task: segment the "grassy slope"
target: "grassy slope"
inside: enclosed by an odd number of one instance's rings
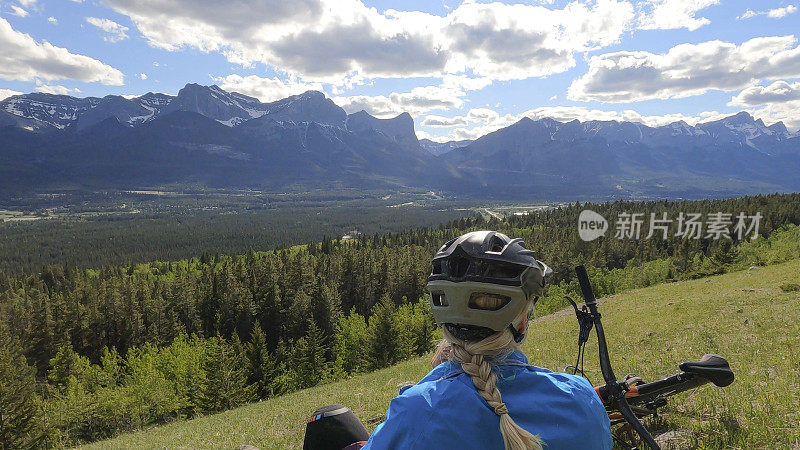
[[[728,358],[738,378],[734,384],[723,390],[707,386],[674,398],[655,428],[691,430],[692,440],[702,448],[790,448],[800,443],[800,292],[783,292],[778,286],[787,283],[800,283],[800,259],[783,264],[705,279],[667,284],[631,291],[611,297],[601,306],[613,363],[618,376],[632,371],[649,380],[676,372],[679,361],[698,358],[704,353],[717,353]],[[428,359],[420,358],[380,371],[286,395],[219,414],[167,425],[93,444],[93,448],[169,447],[198,448],[235,448],[242,444],[251,444],[262,448],[300,448],[306,419],[316,407],[330,402],[349,405],[370,430],[381,420],[390,400],[402,383],[419,379],[429,370]],[[558,371],[575,358],[576,322],[572,315],[556,315],[535,324],[523,349],[533,364]],[[586,360],[587,374],[596,385],[601,378],[597,367],[596,348],[592,340]]]

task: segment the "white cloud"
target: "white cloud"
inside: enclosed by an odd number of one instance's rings
[[[794,100],[781,103],[773,103],[757,108],[749,108],[745,110],[755,117],[760,117],[768,126],[777,122],[783,122],[786,127],[792,132],[796,132],[800,131],[800,117],[797,113],[800,108],[800,100]]]
[[[55,46],[45,41],[38,43],[29,35],[15,31],[5,19],[0,18],[0,70],[0,78],[22,81],[31,81],[36,78],[45,80],[70,79],[87,82],[100,82],[107,85],[123,85],[123,74],[118,70],[95,59],[82,55],[70,53],[67,49]]]
[[[255,75],[251,75],[244,77],[237,74],[232,74],[224,77],[212,77],[213,80],[219,84],[221,88],[227,91],[240,93],[257,98],[263,102],[270,102],[282,99],[292,95],[300,94],[309,90],[322,90],[321,84],[317,83],[307,83],[291,79],[285,82],[275,77],[271,78],[261,77]]]
[[[738,20],[749,19],[758,16],[764,15],[770,18],[779,19],[794,13],[798,10],[797,6],[793,5],[788,5],[785,7],[777,8],[765,11],[758,11],[758,12],[748,9],[741,15],[737,17]]]
[[[339,105],[349,113],[357,112],[363,109],[372,115],[381,118],[390,118],[407,111],[413,118],[434,110],[445,110],[461,108],[465,104],[468,90],[480,90],[492,82],[487,78],[471,78],[463,76],[443,76],[441,84],[416,87],[407,92],[392,92],[387,96],[381,95],[373,96],[361,95],[332,97],[332,100]]]
[[[743,88],[756,80],[800,76],[800,47],[793,36],[763,37],[751,39],[739,45],[721,41],[710,41],[697,44],[679,44],[664,54],[657,54],[641,51],[622,51],[590,57],[588,72],[573,82],[568,89],[568,99],[581,101],[628,102],[652,99],[680,98],[702,94],[710,90],[733,90]]]
[[[82,92],[76,88],[67,88],[63,86],[57,85],[48,85],[40,84],[35,88],[37,92],[50,94],[63,95],[68,95]]]
[[[641,29],[649,30],[685,28],[692,31],[710,23],[710,20],[704,17],[696,17],[697,13],[701,10],[720,3],[720,0],[646,0],[638,5],[637,27]]]
[[[20,4],[24,7],[30,7],[34,5],[38,1],[36,0],[18,0]]]
[[[170,50],[186,47],[224,54],[230,62],[245,65],[260,62],[295,77],[338,85],[344,76],[358,81],[374,78],[436,76],[469,73],[492,80],[519,79],[562,72],[575,65],[573,53],[615,44],[634,19],[633,7],[626,0],[595,0],[590,5],[575,0],[559,10],[544,6],[464,3],[444,16],[423,13],[389,10],[381,13],[357,0],[300,0],[293,2],[273,0],[218,2],[196,2],[192,0],[109,0],[110,6],[120,13],[128,15],[152,46]]]
[[[447,68],[451,72],[471,71],[477,74],[497,80],[523,79],[531,77],[542,77],[566,71],[575,65],[574,52],[585,51],[617,43],[634,16],[633,7],[627,2],[608,0],[599,0],[591,6],[573,1],[562,9],[550,9],[545,7],[516,4],[510,5],[499,3],[464,3],[445,18],[444,38],[451,53]]]
[[[47,22],[52,24],[56,25],[58,24],[58,20],[54,17],[53,18],[52,16],[47,18]]]
[[[453,75],[449,74],[443,76],[441,86],[449,88],[454,88],[469,91],[473,91],[480,90],[492,84],[492,79],[487,77],[469,77],[465,75]]]
[[[795,13],[798,9],[795,5],[787,5],[786,7],[773,9],[768,11],[767,16],[771,18],[780,18],[784,17],[789,14]]]
[[[17,95],[21,95],[23,93],[21,92],[15,91],[13,90],[0,88],[0,101],[5,99],[6,98]]]
[[[450,118],[436,115],[427,115],[420,125],[430,127],[445,127],[464,126],[468,124],[468,121],[462,116],[458,116]]]
[[[376,96],[359,95],[334,97],[332,100],[339,105],[349,113],[357,112],[363,109],[372,115],[381,118],[391,118],[406,111],[414,117],[432,110],[446,110],[461,107],[464,103],[465,92],[458,89],[446,88],[439,86],[422,86],[414,88],[407,92],[393,92],[387,96],[380,95]]]
[[[728,104],[728,106],[737,106],[750,107],[760,105],[782,103],[793,101],[800,100],[800,82],[790,84],[782,79],[766,86],[753,85],[741,91],[738,95],[734,96]]]
[[[428,116],[422,121],[421,125],[433,128],[449,128],[458,127],[451,130],[446,134],[438,136],[432,136],[433,140],[442,141],[469,139],[474,139],[512,124],[521,119],[523,115],[513,115],[509,114],[501,115],[492,109],[486,108],[473,108],[468,111],[467,114],[448,118],[440,116]]]
[[[29,14],[26,10],[20,7],[15,5],[11,5],[12,12],[12,16],[13,15],[23,18],[28,16]]]
[[[737,20],[748,19],[756,16],[760,14],[750,9],[747,9],[742,15],[738,16],[737,15]]]
[[[148,78],[146,74],[144,73],[140,73],[136,76],[141,80],[147,80]]]
[[[106,32],[108,34],[102,38],[103,40],[108,42],[115,43],[128,38],[127,31],[130,29],[109,19],[92,17],[87,17],[86,22]]]
[[[767,86],[753,85],[748,87],[732,98],[728,106],[742,107],[753,116],[762,118],[768,124],[783,122],[790,131],[798,131],[800,127],[800,87],[800,82],[790,83],[780,79]]]

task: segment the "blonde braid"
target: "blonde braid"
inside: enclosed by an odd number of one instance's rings
[[[462,341],[454,337],[444,326],[443,329],[444,338],[452,344],[451,361],[460,362],[464,372],[470,375],[478,392],[500,418],[500,428],[506,450],[542,450],[543,443],[538,435],[534,435],[516,424],[511,417],[496,385],[496,377],[487,358],[493,358],[517,347],[510,332],[506,330],[492,335],[478,342],[472,342]]]

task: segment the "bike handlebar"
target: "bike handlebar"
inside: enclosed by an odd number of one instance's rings
[[[708,383],[712,383],[719,387],[723,387],[733,383],[734,375],[730,369],[726,359],[718,355],[706,354],[697,362],[688,361],[680,364],[681,372],[657,381],[630,386],[625,396],[629,404],[634,405],[644,404],[652,401],[659,397],[666,397],[690,390]],[[606,386],[600,386],[595,388],[602,401],[606,403],[609,393]]]

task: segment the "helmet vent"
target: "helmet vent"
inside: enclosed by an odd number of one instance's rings
[[[431,299],[434,306],[440,307],[444,307],[449,306],[445,294],[442,292],[431,292]]]
[[[505,241],[495,234],[491,239],[490,242],[489,251],[497,253],[500,253],[504,249],[506,244]]]
[[[464,277],[468,269],[470,264],[470,260],[468,258],[456,255],[454,255],[448,260],[449,272],[450,276],[459,278]]]
[[[490,311],[496,311],[507,305],[511,300],[509,297],[495,294],[487,293],[477,292],[471,294],[468,306],[470,309],[474,309]]]
[[[519,276],[527,267],[512,264],[496,263],[486,264],[482,275],[486,277],[493,278],[513,279]]]

